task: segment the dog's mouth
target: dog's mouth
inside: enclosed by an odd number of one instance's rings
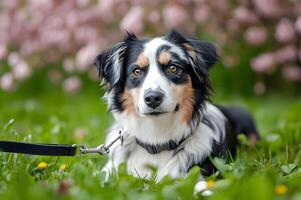
[[[163,115],[164,114],[170,113],[172,112],[160,111],[156,111],[156,110],[152,112],[144,113],[144,115],[155,116]],[[174,108],[173,113],[177,112],[179,109],[179,104],[178,104],[175,106],[175,110]]]
[[[167,113],[169,112],[161,112],[155,111],[153,112],[145,113],[145,115],[156,116],[162,115]]]

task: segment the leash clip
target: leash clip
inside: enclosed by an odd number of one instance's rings
[[[109,149],[103,144],[100,145],[94,148],[88,148],[85,146],[81,146],[80,149],[80,153],[81,155],[91,153],[99,153],[101,155],[107,155],[109,153]]]
[[[122,134],[122,130],[119,130],[119,136],[109,144],[108,145],[102,144],[94,148],[89,148],[83,145],[80,146],[80,155],[91,153],[99,153],[101,155],[107,155],[111,152],[110,151],[111,146],[119,140],[120,140],[121,144],[122,147],[124,139]]]

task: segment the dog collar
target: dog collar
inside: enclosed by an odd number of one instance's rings
[[[140,140],[136,138],[136,143],[146,150],[151,154],[155,154],[159,153],[163,151],[168,151],[173,150],[177,148],[185,141],[187,137],[182,139],[178,142],[171,140],[165,143],[159,144],[154,145],[145,143]]]

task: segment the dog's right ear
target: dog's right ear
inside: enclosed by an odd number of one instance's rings
[[[119,82],[122,77],[123,69],[122,71],[123,65],[123,60],[125,55],[126,47],[126,43],[124,42],[120,42],[112,47],[112,48],[104,52],[96,57],[94,64],[98,72],[98,77],[102,79],[109,87],[109,89],[111,89]]]
[[[133,34],[128,33],[127,37],[124,41],[119,43],[115,45],[110,49],[97,56],[95,60],[94,64],[98,72],[98,76],[107,84],[109,88],[107,89],[111,90],[113,88],[121,81],[123,72],[123,67],[126,54],[127,46],[128,41],[135,39],[137,39],[135,35]]]

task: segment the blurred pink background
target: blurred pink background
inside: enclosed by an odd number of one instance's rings
[[[242,67],[250,68],[260,77],[275,78],[276,74],[280,74],[280,80],[297,84],[301,84],[301,0],[286,1],[282,0],[239,0],[235,2],[223,0],[173,0],[168,1],[128,0],[63,0],[0,0],[0,89],[7,91],[15,91],[21,82],[31,77],[37,69],[46,68],[50,82],[61,84],[64,91],[70,93],[78,91],[81,87],[82,81],[77,74],[87,73],[91,79],[96,79],[92,64],[95,56],[124,37],[126,31],[132,32],[140,36],[152,36],[163,35],[171,29],[176,28],[198,38],[207,39],[215,43],[218,47],[221,57],[222,67],[230,68],[236,65],[242,57],[247,57],[249,65]],[[258,78],[254,85],[254,93],[263,95],[266,87],[270,87],[264,79]],[[254,51],[252,55],[244,55],[244,50],[238,47],[242,43]]]

